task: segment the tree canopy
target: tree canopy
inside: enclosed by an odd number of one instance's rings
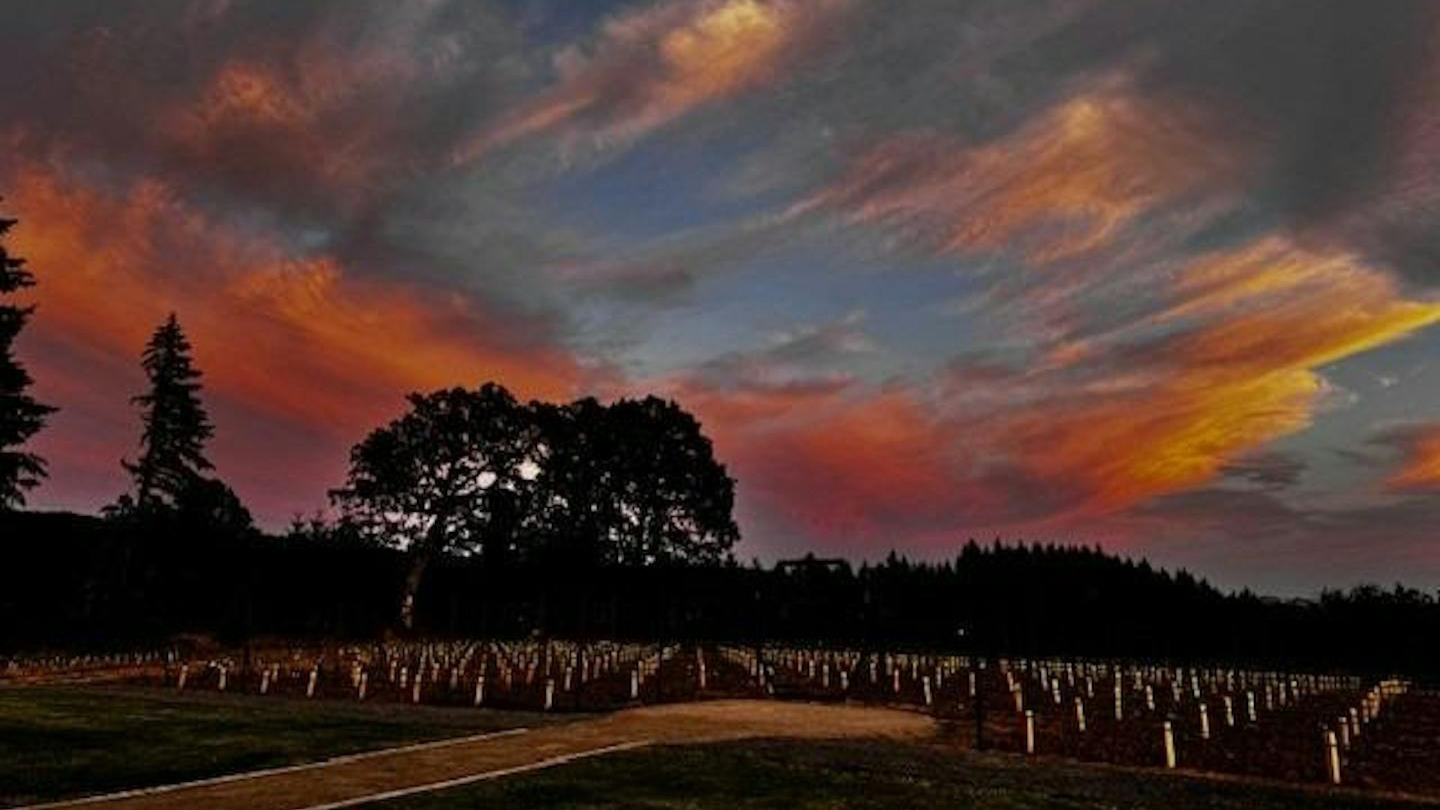
[[[401,621],[407,628],[413,624],[413,600],[425,570],[434,555],[452,551],[501,553],[513,543],[517,505],[528,485],[524,471],[535,444],[533,419],[502,386],[489,383],[474,392],[459,388],[409,396],[410,412],[370,434],[352,450],[347,485],[331,494],[347,521],[364,536],[410,549],[413,561],[402,597]]]
[[[535,402],[523,406],[501,385],[490,382],[473,391],[459,388],[409,396],[410,411],[370,434],[352,450],[346,485],[331,494],[346,524],[362,538],[409,550],[412,562],[402,595],[401,622],[412,624],[414,599],[424,572],[436,555],[450,553],[477,556],[494,565],[537,560],[570,568],[661,563],[713,563],[724,559],[739,537],[733,517],[733,481],[715,458],[698,422],[675,403],[652,397],[604,405],[591,398],[564,405]]]
[[[733,519],[734,482],[714,457],[712,445],[693,416],[674,402],[650,396],[642,400],[622,399],[607,407],[590,398],[562,408],[543,408],[541,419],[547,452],[539,481],[546,525],[545,541],[590,561],[627,565],[641,565],[661,562],[710,563],[721,561],[739,539],[738,529]]]

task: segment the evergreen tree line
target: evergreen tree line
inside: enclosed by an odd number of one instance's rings
[[[450,555],[436,557],[414,604],[415,631],[435,636],[525,638],[540,636],[843,646],[865,649],[915,649],[986,655],[1045,655],[1216,664],[1232,663],[1377,674],[1399,672],[1440,682],[1440,605],[1434,595],[1399,587],[1326,592],[1320,599],[1285,601],[1220,591],[1199,578],[1083,547],[969,542],[952,560],[921,563],[893,555],[881,562],[856,566],[840,561],[798,560],[767,567],[751,564],[618,564],[588,571],[519,558],[506,562]],[[0,517],[0,533],[47,538],[47,542],[17,545],[0,571],[0,649],[116,647],[162,644],[179,634],[202,634],[235,645],[267,637],[366,640],[395,628],[395,601],[412,563],[405,550],[349,540],[332,528],[196,541],[193,531],[174,523],[154,527],[68,514],[12,513]]]

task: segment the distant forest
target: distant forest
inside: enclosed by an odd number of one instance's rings
[[[1244,593],[1227,595],[1183,572],[1173,574],[1089,548],[969,543],[946,563],[918,563],[895,557],[856,569],[841,561],[795,560],[768,568],[727,563],[571,566],[523,562],[487,564],[480,558],[446,557],[434,562],[417,605],[417,630],[440,636],[618,638],[845,645],[861,648],[954,650],[958,653],[1142,658],[1181,662],[1242,662],[1308,669],[1440,676],[1440,607],[1433,596],[1412,590],[1364,587],[1307,601],[1278,601]],[[394,602],[409,569],[408,555],[392,548],[349,542],[299,526],[284,536],[201,537],[179,522],[138,532],[124,523],[62,513],[11,513],[0,517],[0,536],[46,540],[7,544],[7,565],[0,569],[0,647],[104,647],[157,643],[180,633],[207,634],[232,645],[263,636],[366,639],[394,627]]]

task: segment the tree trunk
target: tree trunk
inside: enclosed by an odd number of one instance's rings
[[[432,552],[427,544],[422,544],[415,551],[408,574],[405,579],[403,588],[400,611],[400,623],[404,631],[408,633],[414,631],[415,609],[415,599],[421,581],[432,556]]]

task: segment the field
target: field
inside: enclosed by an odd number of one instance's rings
[[[976,754],[938,745],[858,742],[765,741],[722,743],[627,752],[482,786],[437,792],[373,805],[374,810],[469,810],[494,807],[566,810],[619,810],[638,807],[653,810],[702,810],[794,808],[798,810],[861,808],[868,810],[1164,810],[1315,810],[1333,807],[1381,810],[1408,810],[1432,805],[1264,784],[1226,782],[1059,761],[1032,762],[1012,755]]]
[[[1262,783],[1223,781],[1066,761],[1030,760],[1013,754],[963,752],[942,739],[861,738],[852,740],[766,739],[661,746],[614,753],[528,774],[367,805],[382,810],[453,810],[482,807],[539,808],[815,808],[975,808],[979,810],[1037,808],[1293,809],[1340,806],[1400,810],[1423,805],[1319,788],[1304,789]],[[5,804],[58,797],[53,785],[64,782],[66,795],[86,784],[91,790],[168,781],[310,759],[442,734],[461,734],[538,718],[500,713],[406,708],[408,720],[392,713],[278,699],[265,704],[242,696],[182,698],[153,690],[66,687],[0,692],[5,721],[0,785],[12,786],[28,779],[31,793],[19,796],[8,786]],[[43,778],[28,773],[39,766]]]
[[[454,712],[412,707],[397,712],[394,706],[263,700],[251,695],[177,694],[170,690],[116,687],[46,687],[0,688],[0,807],[169,783],[305,762],[355,752],[552,721],[548,718],[508,712]]]
[[[546,642],[448,641],[317,647],[277,644],[244,651],[159,651],[115,658],[14,660],[0,668],[11,687],[0,691],[0,801],[10,805],[271,767],[410,742],[522,726],[532,730],[232,784],[96,806],[151,809],[188,803],[225,808],[337,806],[397,791],[400,797],[376,807],[938,807],[1399,807],[1398,798],[1440,800],[1440,697],[1396,678],[1367,681],[1352,676],[1076,660],[972,659],[962,656],[810,649]],[[124,683],[105,687],[53,685],[80,678]]]

